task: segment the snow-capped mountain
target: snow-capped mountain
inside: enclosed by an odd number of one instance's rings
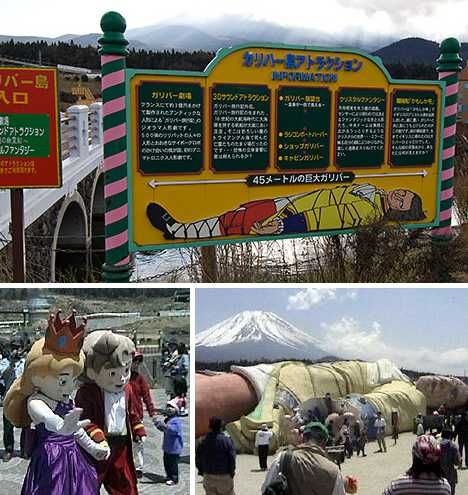
[[[327,355],[321,348],[319,341],[273,313],[260,311],[244,311],[215,325],[208,329],[196,335],[196,360],[200,362],[221,362],[246,360],[250,361],[273,360],[302,359],[317,360]]]

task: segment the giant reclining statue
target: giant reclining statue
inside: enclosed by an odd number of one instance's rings
[[[231,373],[209,374],[196,374],[196,436],[207,433],[209,417],[215,415],[223,418],[238,450],[247,453],[253,451],[256,431],[265,423],[273,430],[275,440],[272,451],[290,441],[287,418],[297,406],[305,414],[309,413],[324,420],[330,413],[349,411],[357,419],[367,422],[372,437],[372,427],[375,414],[379,409],[387,421],[387,434],[391,429],[391,415],[393,410],[398,411],[400,432],[413,430],[413,420],[416,414],[426,412],[426,398],[402,372],[388,360],[373,362],[348,361],[310,365],[299,362],[282,362],[245,367],[232,366]]]

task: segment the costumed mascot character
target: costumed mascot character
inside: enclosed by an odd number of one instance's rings
[[[108,331],[95,331],[85,338],[83,348],[86,357],[84,374],[81,380],[85,382],[79,389],[76,396],[76,404],[83,409],[85,417],[90,419],[91,423],[85,427],[92,439],[98,442],[108,442],[111,452],[109,459],[95,463],[98,476],[99,486],[103,485],[110,495],[138,495],[136,473],[132,452],[132,441],[145,442],[146,433],[135,405],[135,399],[128,384],[131,372],[132,356],[135,351],[134,343],[127,337]]]
[[[85,320],[80,326],[76,325],[75,311],[68,319],[61,320],[60,311],[49,317],[45,337],[35,342],[27,356],[23,374],[16,379],[5,398],[4,405],[4,414],[16,427],[29,427],[33,422],[35,426],[36,436],[31,459],[22,488],[21,495],[96,495],[98,491],[97,472],[79,447],[81,447],[96,459],[106,459],[110,454],[109,446],[104,442],[99,444],[91,439],[83,428],[88,424],[89,420],[79,421],[83,410],[75,408],[70,396],[76,387],[77,379],[84,369],[85,356],[81,350],[85,329]]]

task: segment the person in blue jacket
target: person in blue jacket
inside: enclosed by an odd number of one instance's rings
[[[178,483],[178,466],[180,455],[183,449],[183,444],[182,423],[179,415],[179,410],[177,404],[173,400],[168,402],[166,406],[167,416],[164,420],[155,420],[154,424],[158,429],[164,433],[162,449],[163,449],[163,460],[167,478],[166,485],[174,485]]]

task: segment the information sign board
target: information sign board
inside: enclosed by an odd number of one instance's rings
[[[61,186],[61,160],[58,114],[57,81],[55,69],[31,69],[8,67],[1,67],[0,72],[0,188],[56,188]]]
[[[379,220],[398,222],[409,228],[431,227],[438,224],[444,111],[443,82],[393,80],[378,58],[353,50],[330,50],[282,45],[244,45],[222,50],[203,72],[127,70],[126,75],[130,202],[130,247],[132,251],[269,239],[278,239],[350,232],[363,225]]]

